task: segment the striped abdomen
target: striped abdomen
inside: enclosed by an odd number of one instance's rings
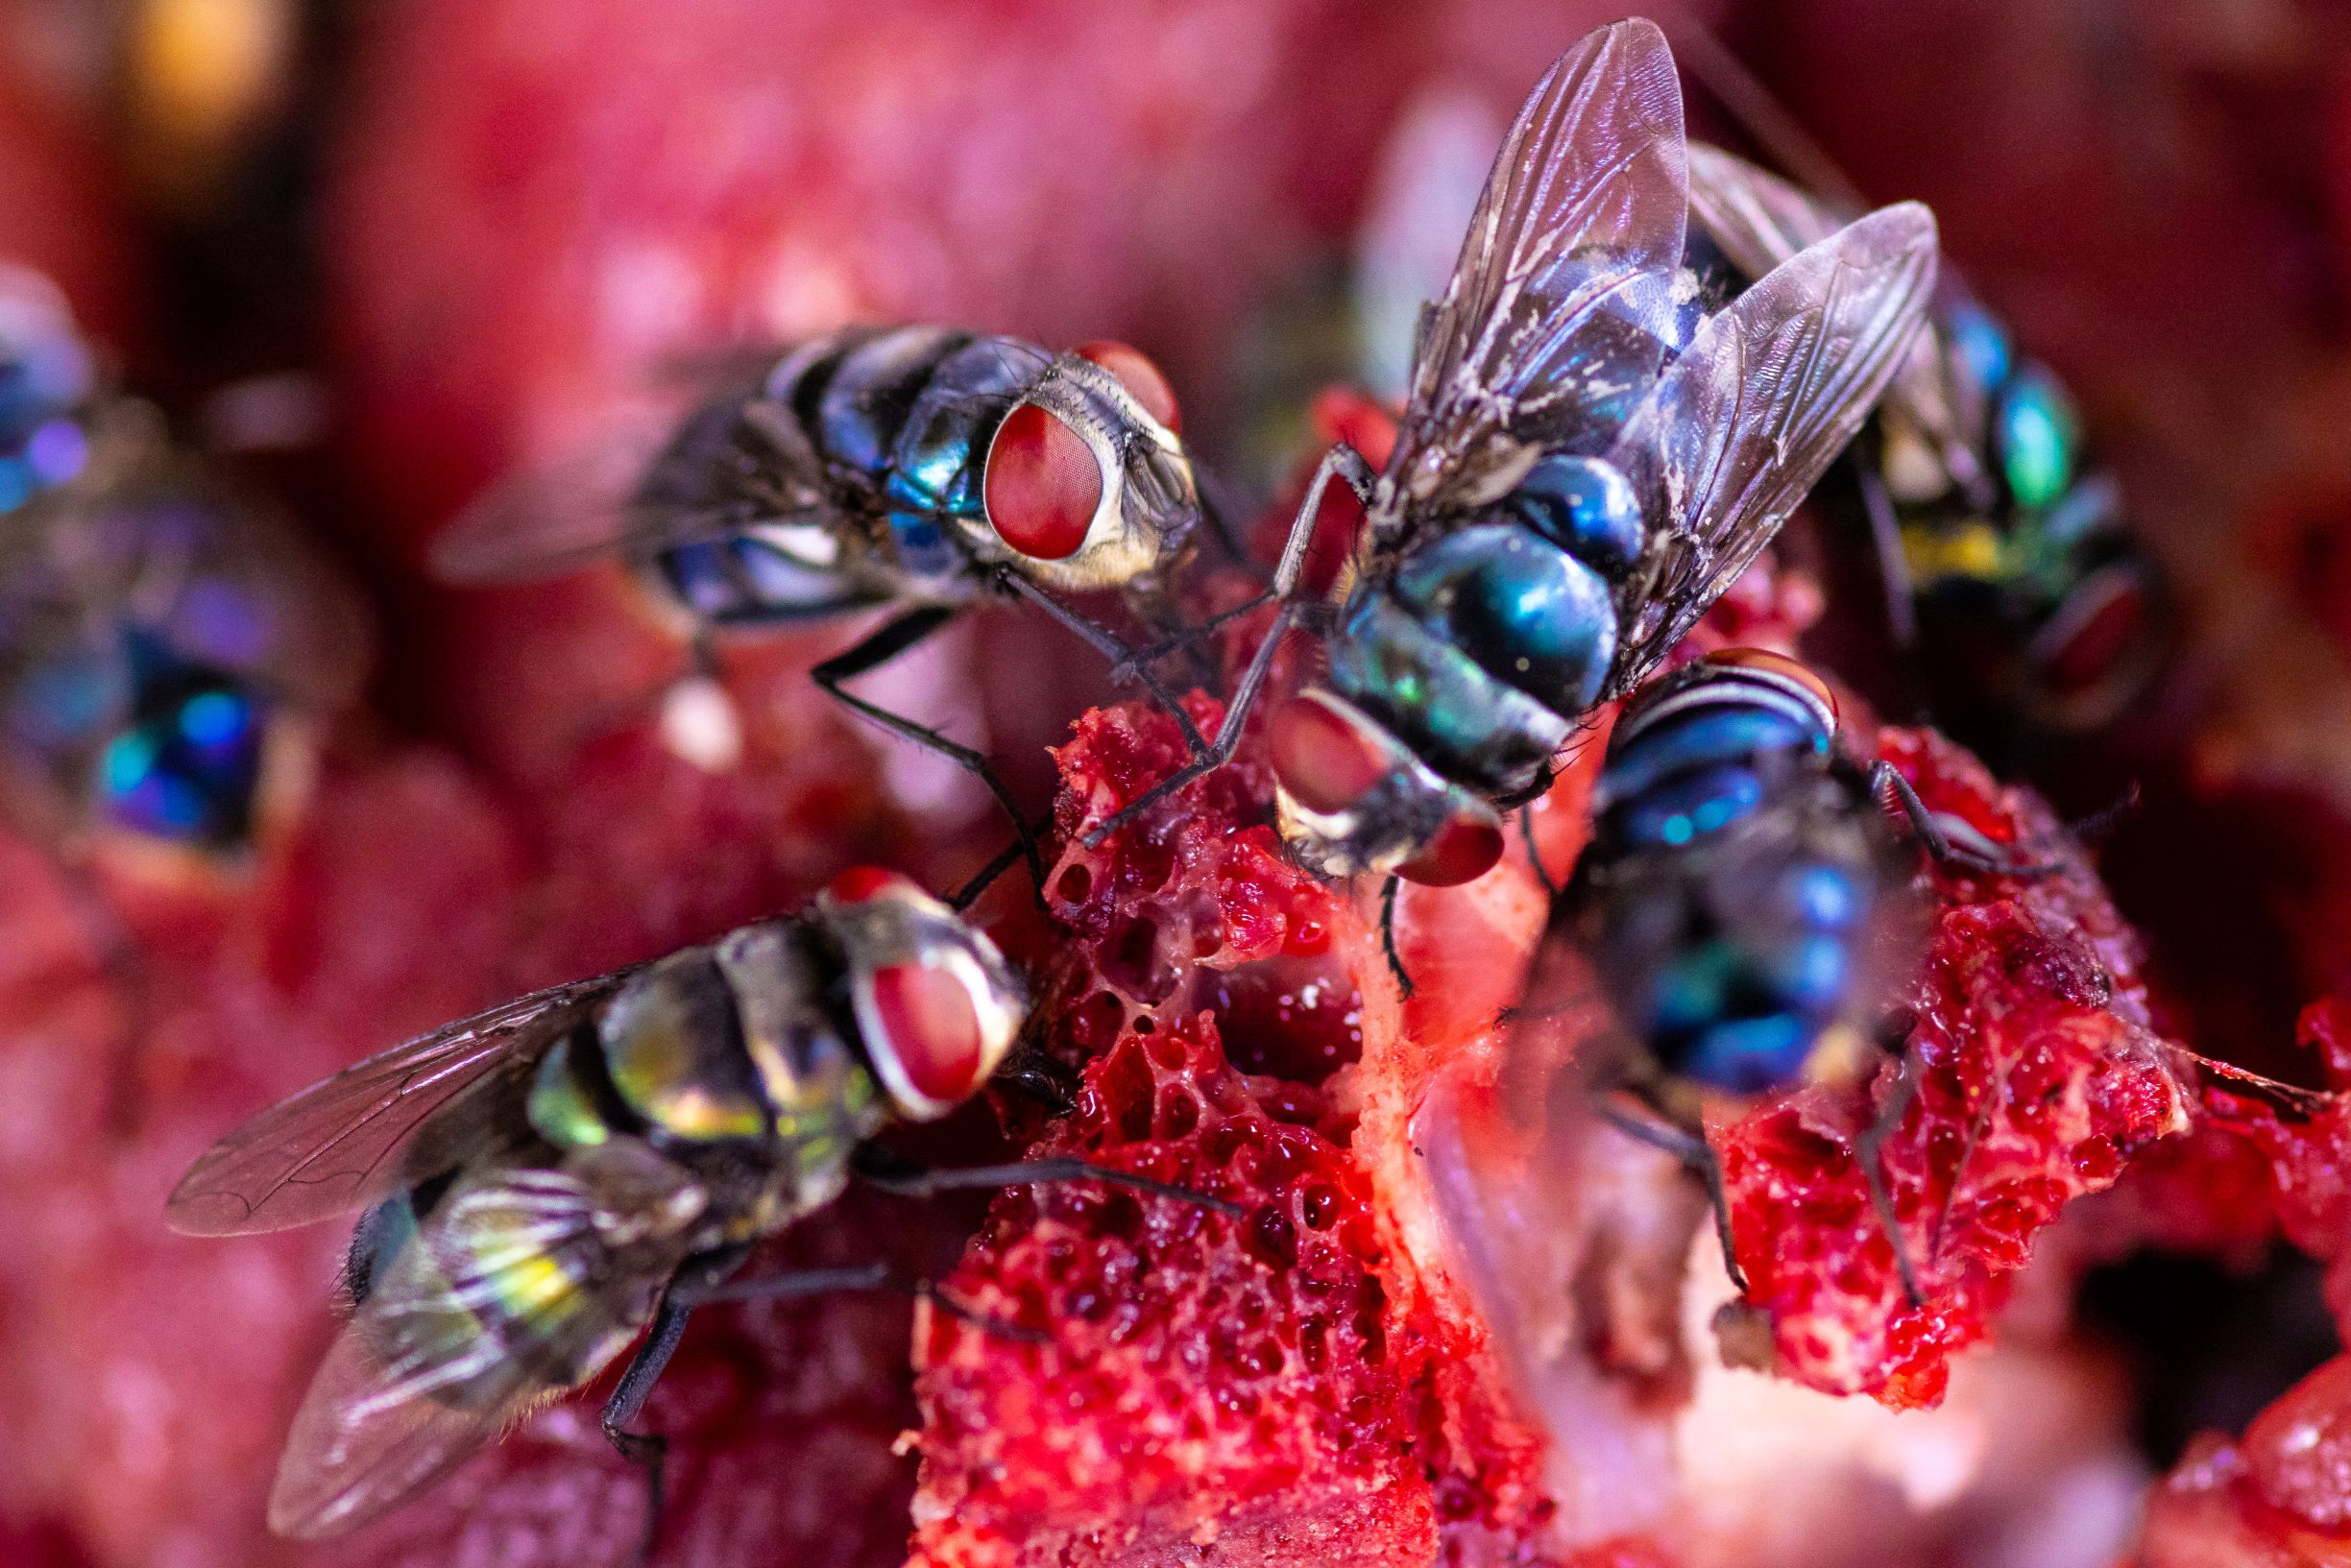
[[[921,326],[847,329],[811,340],[777,363],[760,384],[715,400],[688,424],[652,470],[640,501],[665,507],[743,511],[747,525],[725,538],[667,550],[659,565],[673,593],[704,619],[718,624],[806,618],[873,602],[872,586],[846,582],[838,570],[844,530],[875,528],[893,572],[913,579],[950,579],[967,564],[955,537],[956,521],[984,521],[981,469],[997,425],[1053,361],[1044,350],[1012,339]],[[767,525],[748,519],[776,515],[775,493],[812,488],[825,498],[820,513]],[[782,461],[788,470],[764,481],[761,468]]]
[[[1878,815],[1869,799],[1830,768],[1834,720],[1823,688],[1785,660],[1747,654],[1691,666],[1626,716],[1612,741],[1595,794],[1596,826],[1567,903],[1624,1023],[1668,1073],[1719,1090],[1748,1094],[1787,1085],[1804,1073],[1825,1036],[1854,1009],[1884,890]]]

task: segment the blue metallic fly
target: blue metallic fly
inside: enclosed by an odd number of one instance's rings
[[[1830,461],[1849,443],[1900,365],[1930,297],[1936,259],[1933,218],[1914,203],[1878,211],[1806,250],[1716,313],[1684,255],[1688,192],[1680,88],[1665,37],[1647,21],[1602,28],[1562,56],[1534,90],[1501,148],[1442,299],[1423,313],[1400,439],[1384,473],[1343,446],[1325,457],[1275,576],[1281,607],[1273,631],[1240,683],[1215,750],[1094,830],[1096,839],[1231,753],[1285,627],[1302,616],[1324,634],[1328,676],[1275,711],[1271,731],[1283,832],[1303,861],[1332,875],[1376,872],[1436,884],[1477,877],[1502,855],[1501,816],[1544,791],[1558,754],[1597,706],[1632,692],[1756,557]],[[1369,520],[1329,602],[1307,606],[1293,596],[1314,517],[1334,476],[1355,490]]]

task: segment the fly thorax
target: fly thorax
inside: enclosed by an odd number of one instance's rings
[[[838,1003],[840,959],[803,921],[771,921],[737,929],[715,945],[715,955],[735,995],[741,1039],[772,1115],[783,1164],[804,1180],[817,1179],[836,1166],[844,1171],[854,1144],[879,1130],[889,1118],[877,1079],[846,1037]]]
[[[666,957],[634,974],[608,1001],[595,1028],[605,1073],[619,1102],[656,1135],[686,1145],[765,1138],[771,1125],[753,1061],[746,1049],[734,991],[712,948],[693,948]]]
[[[1547,773],[1551,758],[1573,731],[1575,709],[1564,711],[1491,673],[1488,659],[1509,668],[1528,648],[1491,625],[1485,607],[1491,579],[1524,567],[1539,574],[1563,559],[1545,546],[1515,551],[1499,535],[1472,528],[1416,548],[1385,577],[1360,580],[1327,641],[1328,688],[1399,741],[1435,775],[1482,796],[1496,797],[1534,788]]]

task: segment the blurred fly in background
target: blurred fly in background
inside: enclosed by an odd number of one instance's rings
[[[1637,107],[1632,164],[1481,193],[1536,70],[1615,12],[1513,0],[764,3],[761,0],[12,0],[0,6],[0,255],[49,279],[0,301],[0,1561],[38,1568],[627,1564],[646,1493],[598,1423],[667,1439],[659,1561],[933,1568],[1201,1553],[1281,1562],[1641,1561],[1645,1568],[2202,1568],[2326,1553],[2341,1532],[2341,1153],[2351,944],[2351,22],[2325,4],[1678,0],[1655,17],[1687,81],[1622,24],[1553,128],[1591,151]],[[976,941],[1002,954],[1067,1111],[976,1092],[951,991],[913,985],[879,1023],[817,890],[858,863],[955,886],[1007,836],[988,799],[866,718],[962,747],[1034,821],[1044,905],[1006,890],[915,943],[935,978]],[[408,1126],[393,1160],[315,1159],[287,1191],[365,1218],[210,1244],[165,1232],[165,1194],[223,1128],[448,1020],[521,1019],[473,1090],[409,1127],[433,1070],[310,1126],[341,1150]],[[791,1000],[832,1078],[794,1103],[941,1171],[1098,1152],[1251,1198],[1241,1221],[1092,1185],[910,1204],[781,1135],[802,1080],[763,1067],[760,998]],[[1275,609],[1200,529],[1224,482],[1302,473],[1339,438],[1368,458],[1370,525],[1330,584],[1320,547],[1261,688],[1242,684]],[[1675,1138],[1519,1144],[1491,1126],[1521,1032],[1566,1041],[1611,1109]],[[1832,343],[1890,388],[1788,398],[1743,351]],[[1599,977],[1573,1021],[1536,1019],[1521,977],[1543,935]],[[1919,850],[1883,760],[1947,839],[2064,868],[2011,878]],[[1809,254],[1822,238],[1914,347],[1846,326]],[[1310,875],[1412,868],[1389,932],[1415,992],[1399,1001],[1373,901]],[[622,1372],[668,1284],[696,1312],[659,1379]],[[1821,157],[1733,103],[1700,38],[1718,37]],[[936,1293],[748,1298],[767,1279],[938,1283]],[[2190,1048],[2295,1080],[2305,1096],[2188,1072]],[[2063,823],[2141,784],[2139,809],[2099,823],[2097,870]],[[1716,1164],[1741,1296],[1684,1161]],[[670,389],[683,405],[638,443],[593,438]],[[123,1120],[102,1063],[128,1032],[142,1114]],[[267,1533],[274,1462],[287,1525],[352,1524],[330,1547]],[[1283,495],[1246,546],[1271,571],[1298,511]],[[955,1057],[914,1116],[888,1066]],[[243,1134],[259,1158],[321,1153],[282,1119]],[[1222,742],[1232,764],[1193,780],[1101,829]],[[1753,488],[1695,482],[1714,458],[1760,464]],[[442,538],[495,588],[434,576]]]

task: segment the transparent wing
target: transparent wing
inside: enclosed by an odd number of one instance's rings
[[[1903,361],[1929,302],[1936,263],[1934,219],[1914,202],[1878,210],[1781,264],[1706,323],[1629,420],[1611,455],[1642,496],[1650,536],[1642,568],[1631,575],[1620,598],[1622,639],[1607,690],[1613,697],[1635,688],[1763,548],[1823,470],[1854,438]]]
[[[1637,281],[1669,277],[1681,264],[1687,204],[1681,97],[1671,53],[1656,25],[1636,18],[1599,30],[1561,56],[1533,91],[1501,146],[1444,294],[1424,319],[1409,404],[1392,470],[1409,496],[1424,501],[1448,492],[1471,504],[1507,484],[1543,425],[1593,398],[1592,375],[1611,374],[1607,355],[1578,374],[1587,326],[1607,312],[1638,314],[1652,306],[1636,298]]]
[[[614,557],[642,559],[670,547],[721,537],[748,526],[822,510],[826,501],[822,465],[790,413],[763,398],[764,372],[777,356],[741,351],[673,368],[642,396],[610,414],[556,462],[526,470],[490,488],[456,517],[433,542],[429,564],[436,576],[452,583],[481,585],[557,576]]]
[[[1758,278],[1807,247],[1830,236],[1854,216],[1818,200],[1793,184],[1742,158],[1706,143],[1692,141],[1687,148],[1689,216],[1735,266],[1750,277]]]
[[[166,1221],[182,1235],[220,1236],[257,1233],[308,1224],[362,1206],[416,1176],[421,1156],[453,1153],[469,1110],[483,1109],[535,1062],[539,1049],[583,1021],[629,972],[554,987],[474,1015],[355,1065],[274,1107],[221,1141],[190,1169],[167,1201]]]
[[[1718,148],[1696,142],[1689,147],[1690,216],[1743,273],[1757,279],[1807,247],[1824,240],[1857,214],[1813,197],[1788,181]],[[1882,412],[1902,422],[1938,457],[1947,471],[1963,484],[1981,472],[1970,432],[1983,428],[1983,398],[1954,360],[1954,351],[1933,317],[1918,334],[1883,399]]]
[[[666,1273],[639,1281],[616,1278],[612,1256],[597,1238],[594,1196],[562,1171],[513,1170],[462,1182],[375,1278],[315,1375],[291,1429],[268,1508],[273,1531],[303,1538],[337,1533],[384,1513],[446,1476],[541,1401],[587,1383],[640,1329]]]
[[[726,528],[720,516],[679,508],[664,509],[638,505],[639,489],[676,433],[675,419],[644,408],[615,419],[557,462],[528,469],[495,484],[463,509],[434,539],[428,559],[433,575],[451,584],[486,585],[557,576],[604,561],[720,536]]]
[[[2172,1043],[2159,1040],[2155,1043],[2177,1070],[2197,1087],[2262,1100],[2272,1108],[2305,1120],[2340,1115],[2351,1108],[2351,1096],[2341,1091],[2315,1090],[2289,1084],[2241,1067],[2207,1056]]]

